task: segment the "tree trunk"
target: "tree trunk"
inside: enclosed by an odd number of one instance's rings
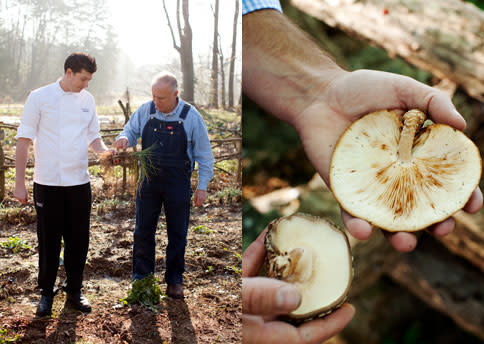
[[[387,50],[390,56],[400,56],[412,64],[429,71],[441,79],[448,79],[460,86],[472,97],[480,101],[484,101],[484,52],[482,40],[484,13],[471,3],[455,0],[430,0],[426,1],[392,0],[381,1],[377,0],[345,1],[331,2],[324,0],[291,0],[292,4],[308,14],[321,20],[330,26],[339,28],[353,36],[359,36]]]
[[[192,38],[192,30],[189,21],[189,0],[183,0],[183,14],[184,24],[183,33],[180,29],[181,47],[181,61],[183,77],[183,87],[182,98],[191,103],[195,102],[194,95],[194,72],[193,61]]]
[[[226,110],[226,92],[225,79],[224,58],[222,49],[220,35],[219,37],[219,50],[220,68],[221,86],[220,84],[221,92],[221,107]]]
[[[235,0],[235,9],[233,27],[233,31],[232,50],[231,54],[229,71],[228,100],[228,105],[229,109],[233,109],[234,105],[234,88],[235,70],[236,48],[237,26],[238,19],[239,13],[239,0]]]
[[[214,29],[212,57],[211,82],[211,86],[209,107],[219,108],[218,99],[218,56],[219,52],[218,47],[218,24],[219,4],[219,0],[215,0],[214,25]]]
[[[5,163],[4,153],[0,140],[0,202],[4,200],[5,194],[5,171],[4,167]],[[2,129],[0,127],[0,131],[3,135]]]
[[[193,60],[192,37],[192,32],[189,20],[189,0],[183,0],[182,5],[182,15],[180,13],[180,0],[177,0],[176,18],[177,22],[177,31],[180,43],[178,46],[175,35],[165,3],[165,0],[163,0],[163,6],[172,38],[173,43],[173,47],[177,50],[180,55],[180,59],[183,77],[182,92],[181,97],[188,102],[194,103],[194,77]],[[181,15],[183,17],[184,27],[181,26]]]

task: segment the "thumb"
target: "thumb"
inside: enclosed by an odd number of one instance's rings
[[[252,278],[243,278],[242,285],[242,299],[243,313],[258,315],[271,315],[286,314],[297,308],[301,302],[301,295],[296,287],[288,283],[274,279],[263,277],[254,277]]]
[[[401,101],[406,104],[407,109],[418,108],[426,112],[434,122],[446,124],[451,126],[459,130],[464,130],[466,126],[466,123],[463,117],[457,111],[449,95],[438,89],[429,86],[407,77],[401,77],[401,82],[395,83],[397,93],[401,95]]]

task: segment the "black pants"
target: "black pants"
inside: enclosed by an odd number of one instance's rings
[[[39,247],[39,267],[38,282],[42,295],[52,296],[58,269],[62,237],[64,241],[64,264],[67,277],[66,291],[71,293],[79,291],[82,287],[83,273],[89,245],[89,231],[91,204],[92,200],[90,183],[74,186],[65,187],[55,186],[47,186],[34,183],[34,201],[37,214],[37,232]]]

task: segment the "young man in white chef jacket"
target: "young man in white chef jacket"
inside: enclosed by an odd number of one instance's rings
[[[65,73],[61,79],[31,92],[25,104],[20,125],[17,132],[16,161],[16,182],[14,195],[22,204],[26,204],[29,196],[25,184],[25,172],[29,145],[33,140],[35,157],[33,194],[35,207],[37,214],[37,230],[39,253],[39,265],[38,284],[41,291],[41,299],[38,305],[36,315],[41,316],[51,316],[54,293],[54,287],[58,269],[62,237],[64,241],[64,264],[67,277],[64,289],[67,294],[67,300],[76,308],[84,312],[92,311],[89,302],[81,292],[84,268],[88,251],[91,203],[92,199],[88,170],[88,147],[99,153],[108,150],[101,138],[94,97],[85,89],[97,68],[95,59],[84,53],[73,53],[65,60],[64,69]]]

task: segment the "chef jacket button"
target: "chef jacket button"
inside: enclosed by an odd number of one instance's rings
[[[157,129],[157,128],[155,128],[154,130],[156,133]]]

